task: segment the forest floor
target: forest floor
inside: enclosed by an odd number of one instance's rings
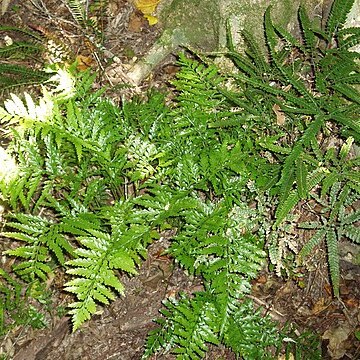
[[[0,340],[0,356],[7,354],[6,359],[27,360],[137,360],[141,357],[147,333],[157,325],[152,321],[159,316],[162,300],[181,291],[188,293],[202,289],[201,279],[190,278],[167,257],[160,254],[168,246],[167,233],[150,247],[148,257],[139,270],[139,276],[131,277],[123,276],[122,281],[126,288],[126,297],[120,297],[96,315],[78,331],[72,334],[70,319],[66,316],[60,316],[59,312],[67,303],[70,295],[62,293],[62,279],[50,280],[47,286],[51,294],[48,303],[48,327],[35,330],[29,327],[17,326]],[[316,263],[312,272],[305,272],[302,278],[282,279],[264,269],[253,283],[252,299],[281,324],[292,323],[301,331],[308,329],[322,337],[323,359],[360,359],[360,342],[354,335],[360,331],[360,267],[346,260],[353,249],[344,241],[341,253],[341,301],[333,299],[328,279],[326,253],[319,248],[316,255]],[[12,1],[7,11],[0,19],[0,25],[23,27],[37,31],[46,37],[63,42],[85,68],[90,67],[101,74],[96,85],[109,87],[108,95],[119,101],[125,90],[113,81],[109,59],[115,55],[124,69],[137,58],[141,57],[158,36],[161,30],[160,25],[149,26],[148,22],[129,0],[109,0],[108,14],[97,20],[104,38],[102,53],[93,47],[83,30],[76,23],[62,0],[35,0],[30,1]],[[177,71],[174,61],[175,57],[169,57],[139,89],[144,91],[150,87],[171,89],[169,81]],[[210,349],[206,359],[235,359],[235,355],[223,347],[215,347]],[[12,259],[2,257],[2,267],[10,268]],[[152,359],[174,359],[173,355],[163,354]],[[0,43],[7,33],[0,31]],[[29,66],[33,59],[23,59]]]

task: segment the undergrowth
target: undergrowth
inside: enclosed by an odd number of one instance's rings
[[[238,53],[232,43],[229,29],[227,56],[232,60],[237,72],[219,70],[210,60],[197,61],[180,54],[179,63],[181,70],[173,83],[178,93],[170,105],[165,105],[164,94],[148,93],[147,100],[135,99],[119,106],[91,88],[94,77],[87,72],[74,76],[74,71],[60,71],[55,79],[59,85],[47,89],[36,102],[26,93],[22,99],[14,95],[0,109],[3,130],[11,140],[3,163],[14,170],[3,174],[0,182],[2,199],[7,209],[6,224],[1,234],[14,244],[4,255],[16,257],[12,272],[25,282],[44,281],[51,275],[65,271],[67,280],[63,289],[73,294],[73,301],[69,306],[74,332],[97,311],[97,305],[105,305],[126,291],[118,273],[135,276],[147,252],[147,247],[161,236],[163,230],[173,229],[175,234],[167,251],[188,273],[203,278],[203,290],[190,295],[182,294],[165,300],[158,328],[149,334],[143,358],[162,351],[172,351],[180,359],[203,359],[210,344],[228,346],[242,359],[273,359],[284,350],[289,357],[321,359],[317,338],[311,335],[296,336],[291,326],[280,331],[276,323],[247,299],[253,280],[269,259],[279,275],[288,271],[287,254],[292,253],[294,266],[303,262],[324,239],[334,296],[339,297],[339,241],[346,238],[358,244],[360,212],[356,208],[360,190],[358,146],[359,140],[359,54],[349,50],[360,41],[359,29],[342,27],[353,2],[334,1],[325,30],[315,28],[303,9],[298,10],[303,37],[300,41],[272,22],[269,8],[264,19],[268,55],[264,57],[250,33],[243,34],[248,47],[246,54]],[[305,244],[287,236],[284,229],[297,215],[297,205],[305,203],[322,208],[314,221],[297,221],[294,226],[311,231],[310,240]]]

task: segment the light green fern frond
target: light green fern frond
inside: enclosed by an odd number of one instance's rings
[[[82,246],[74,251],[77,258],[67,261],[67,266],[71,267],[66,271],[75,277],[75,278],[66,283],[64,289],[75,294],[78,300],[70,305],[73,323],[73,330],[78,329],[80,325],[91,317],[96,311],[96,300],[103,304],[108,304],[110,300],[114,300],[115,296],[111,288],[115,289],[119,294],[124,294],[124,287],[114,273],[114,270],[121,268],[132,273],[136,273],[133,260],[126,252],[118,254],[119,258],[115,260],[114,253],[115,243],[109,234],[100,231],[90,230],[90,235],[77,238]]]
[[[27,244],[16,248],[5,253],[23,259],[22,262],[14,266],[14,271],[23,277],[29,279],[34,279],[36,276],[45,281],[47,276],[52,270],[49,265],[50,255],[53,254],[61,265],[65,265],[65,253],[69,254],[73,254],[73,248],[66,237],[60,224],[50,221],[42,217],[28,214],[20,214],[13,215],[13,219],[18,222],[7,222],[7,226],[17,230],[12,232],[5,232],[1,234],[8,238],[22,241]]]
[[[183,295],[179,299],[171,298],[164,302],[165,309],[161,311],[166,317],[165,321],[159,321],[163,327],[153,331],[148,338],[145,351],[142,359],[147,359],[149,356],[163,348],[167,349],[169,345],[172,346],[172,353],[176,354],[176,359],[194,359],[202,359],[208,349],[208,344],[219,344],[219,340],[216,334],[217,332],[216,310],[208,293],[197,293],[194,298],[189,298]]]

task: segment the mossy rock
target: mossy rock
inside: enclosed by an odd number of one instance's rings
[[[159,17],[165,33],[169,34],[176,33],[175,40],[186,46],[201,50],[212,51],[225,44],[225,22],[229,20],[233,28],[235,41],[238,37],[239,30],[245,29],[252,33],[259,42],[263,42],[263,16],[268,6],[272,5],[272,18],[274,22],[290,30],[297,30],[297,11],[300,4],[304,5],[311,17],[315,15],[322,16],[323,6],[328,1],[320,0],[216,0],[163,0]]]

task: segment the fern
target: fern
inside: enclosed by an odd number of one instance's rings
[[[177,93],[174,99],[165,101],[165,95],[149,93],[146,100],[139,98],[117,105],[103,96],[105,90],[92,91],[93,76],[88,73],[74,75],[74,70],[58,72],[37,102],[28,95],[11,97],[0,110],[1,120],[11,141],[7,151],[16,159],[19,170],[10,180],[1,177],[2,199],[15,214],[6,225],[6,238],[25,242],[7,253],[16,256],[15,271],[44,280],[56,265],[60,265],[57,271],[66,271],[68,279],[64,289],[74,295],[74,301],[69,304],[74,331],[96,312],[98,306],[105,305],[126,292],[120,275],[136,275],[150,243],[159,238],[161,231],[172,229],[168,252],[189,274],[202,277],[203,291],[165,300],[158,328],[148,338],[144,359],[159,351],[172,352],[180,359],[199,359],[204,357],[210,344],[225,344],[239,357],[250,359],[277,357],[283,347],[295,352],[301,341],[292,347],[286,341],[285,332],[277,331],[277,325],[245,299],[251,288],[251,282],[265,264],[267,242],[270,260],[279,272],[284,269],[283,259],[288,250],[296,254],[300,245],[289,239],[289,228],[296,225],[292,210],[301,202],[318,202],[323,209],[316,222],[301,225],[314,233],[298,255],[299,262],[324,241],[328,252],[329,266],[335,296],[339,295],[339,266],[338,244],[344,236],[359,243],[358,223],[360,211],[353,209],[359,197],[360,181],[358,174],[359,159],[354,155],[359,138],[357,87],[359,76],[357,57],[348,50],[358,39],[356,30],[342,30],[342,6],[335,4],[332,11],[340,7],[340,20],[334,28],[332,14],[327,27],[333,30],[325,35],[315,28],[303,9],[298,10],[303,39],[298,39],[272,22],[269,9],[264,18],[268,54],[262,51],[249,33],[243,33],[248,48],[245,54],[237,54],[228,33],[230,51],[227,55],[239,69],[235,75],[220,69],[208,59],[198,61],[179,55],[181,69],[173,83]],[[92,25],[86,25],[89,10],[83,2],[70,2],[73,13],[89,32]],[[340,150],[332,149],[332,143],[339,144]]]
[[[274,359],[274,357],[270,350],[281,347],[283,335],[278,330],[275,323],[267,316],[263,316],[260,308],[255,311],[251,301],[245,301],[237,308],[229,323],[224,339],[225,344],[231,348],[237,356],[240,356],[244,359]]]
[[[342,28],[346,20],[347,15],[350,11],[354,3],[354,0],[346,0],[344,1],[334,1],[332,5],[326,26],[326,32],[329,37],[331,37]]]
[[[21,325],[30,326],[34,329],[38,329],[45,328],[47,325],[45,314],[37,310],[33,305],[29,304],[28,298],[32,285],[27,286],[21,283],[9,275],[4,269],[0,269],[1,282],[0,289],[0,335],[3,336],[16,327]],[[24,293],[27,295],[24,297]],[[30,299],[34,301],[35,299]]]
[[[16,33],[20,33],[24,39],[17,41],[16,39],[11,41],[12,42],[1,47],[0,48],[0,82],[2,95],[7,94],[10,89],[28,87],[32,85],[38,85],[45,82],[50,78],[51,74],[43,69],[44,63],[39,59],[43,59],[43,55],[46,51],[45,40],[35,32],[27,29],[8,26],[0,26],[0,32],[5,32],[16,37]],[[41,66],[31,67],[21,63],[21,60],[26,60],[30,58]],[[18,63],[14,64],[12,59],[16,58],[19,59]]]
[[[216,313],[214,305],[211,301],[211,296],[206,293],[197,293],[195,297],[191,299],[183,295],[179,299],[171,298],[164,302],[165,309],[161,312],[166,316],[166,320],[160,319],[158,321],[163,327],[152,332],[147,341],[146,349],[143,355],[142,359],[147,359],[149,356],[163,348],[176,345],[172,352],[177,354],[176,359],[199,359],[203,357],[208,349],[207,344],[220,344],[216,334]]]
[[[358,199],[359,195],[350,190],[350,188],[336,181],[331,187],[327,206],[323,209],[322,213],[329,211],[327,216],[322,215],[321,222],[305,223],[299,225],[305,228],[309,228],[315,232],[309,241],[302,248],[298,255],[300,261],[310,254],[315,247],[320,244],[322,240],[326,239],[326,246],[327,250],[330,275],[335,296],[339,298],[339,282],[340,278],[339,267],[339,253],[338,244],[341,239],[345,236],[354,241],[359,243],[359,229],[355,223],[360,220],[359,211],[349,211]]]
[[[14,267],[14,271],[22,276],[33,280],[35,276],[45,280],[47,275],[52,271],[51,267],[47,264],[49,257],[49,250],[55,255],[60,264],[64,265],[64,251],[71,254],[73,250],[71,245],[61,232],[61,226],[46,220],[39,216],[35,216],[22,214],[16,214],[13,218],[19,222],[8,222],[7,225],[18,230],[11,232],[5,232],[1,234],[7,237],[25,242],[27,245],[19,247],[13,250],[9,250],[5,253],[24,259],[24,261]]]

